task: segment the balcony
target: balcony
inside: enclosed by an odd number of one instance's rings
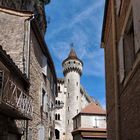
[[[59,100],[56,100],[55,105],[55,109],[62,109],[64,106],[64,102]]]
[[[31,96],[29,95],[27,90],[23,90],[25,89],[25,87],[21,79],[17,76],[16,77],[12,75],[12,76],[6,71],[4,71],[0,70],[0,113],[13,118],[16,119],[23,119],[27,120],[32,118],[33,109],[32,107],[32,103],[33,101]]]

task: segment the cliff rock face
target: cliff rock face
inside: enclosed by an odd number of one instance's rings
[[[37,19],[39,26],[43,34],[45,33],[46,28],[47,24],[46,20],[45,15],[44,5],[49,3],[51,1],[49,0],[0,0],[0,6],[1,6],[14,9],[16,10],[31,11],[35,14],[35,18]]]

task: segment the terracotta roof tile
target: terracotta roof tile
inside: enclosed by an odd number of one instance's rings
[[[100,106],[93,102],[89,104],[83,109],[82,109],[80,113],[91,114],[106,114],[106,111],[100,107]]]

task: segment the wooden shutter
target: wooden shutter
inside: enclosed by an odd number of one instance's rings
[[[118,45],[118,52],[119,66],[119,72],[120,78],[120,82],[122,82],[124,78],[124,56],[123,43],[123,37],[121,37]]]

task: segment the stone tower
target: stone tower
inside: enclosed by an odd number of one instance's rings
[[[83,62],[78,58],[73,48],[72,48],[69,54],[68,58],[65,59],[62,64],[63,68],[63,73],[65,77],[64,83],[67,88],[66,99],[66,118],[65,122],[66,130],[66,140],[72,140],[72,136],[71,133],[73,129],[73,122],[72,118],[80,111],[81,111],[81,103],[80,86],[80,77],[82,73]]]

